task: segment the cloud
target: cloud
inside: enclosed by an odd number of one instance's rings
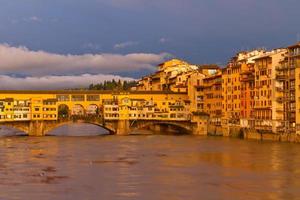
[[[19,19],[11,19],[11,23],[13,24],[24,23],[37,23],[42,22],[42,18],[40,18],[36,16],[32,16],[30,17],[26,17]]]
[[[1,74],[7,75],[12,74],[27,76],[63,75],[75,75],[87,73],[94,74],[111,74],[123,72],[134,72],[138,70],[154,70],[154,66],[170,57],[170,55],[166,53],[157,54],[145,53],[134,53],[125,55],[115,54],[102,54],[64,55],[51,53],[43,51],[34,51],[30,50],[25,47],[13,47],[6,44],[0,44],[0,68]]]
[[[114,45],[114,49],[121,49],[126,48],[131,46],[135,46],[139,44],[140,43],[132,41],[129,41],[125,42],[117,44]]]
[[[85,49],[97,50],[101,50],[101,45],[96,43],[86,43],[81,46]]]
[[[76,76],[54,76],[32,77],[27,77],[23,78],[17,77],[13,77],[4,75],[0,75],[0,90],[49,90],[61,89],[82,88],[86,88],[90,84],[94,84],[114,79],[117,80],[135,80],[130,78],[112,75],[107,75],[99,74],[95,75],[87,74]]]
[[[183,5],[189,2],[190,2],[194,0],[162,0],[158,1],[140,0],[108,0],[110,1],[104,0],[98,0],[98,2],[101,2],[110,5],[114,7],[118,7],[130,9],[134,9],[154,7],[161,8],[161,7],[168,8],[172,7],[172,8],[177,5]]]
[[[42,20],[42,19],[36,16],[32,16],[28,18],[23,19],[26,21],[37,22],[41,22]]]
[[[160,37],[159,42],[162,44],[166,43],[170,41],[168,38],[163,38],[165,37],[161,38]]]

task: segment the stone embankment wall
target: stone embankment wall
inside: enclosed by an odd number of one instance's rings
[[[299,143],[300,141],[300,136],[295,134],[290,134],[284,133],[280,134],[268,133],[260,133],[254,130],[243,130],[244,139],[253,139],[267,141],[272,141],[289,142],[295,142]]]
[[[291,142],[295,142],[300,143],[300,135],[292,134],[288,134],[284,133],[284,134],[264,133],[260,133],[257,131],[253,129],[247,129],[236,126],[224,127],[212,125],[208,125],[208,135],[213,136],[217,136],[232,137],[239,138],[256,140],[267,141]]]
[[[224,131],[223,130],[221,126],[219,125],[210,125],[209,123],[207,130],[207,134],[211,136],[223,136]]]

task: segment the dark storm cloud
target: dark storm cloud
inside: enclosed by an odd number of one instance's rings
[[[0,0],[0,43],[9,45],[0,46],[5,51],[15,51],[25,55],[23,59],[13,60],[11,55],[6,54],[0,62],[0,68],[3,74],[23,72],[32,76],[63,75],[93,73],[108,73],[121,74],[118,70],[124,70],[125,74],[135,77],[142,72],[149,73],[149,69],[165,58],[164,52],[186,60],[192,63],[216,63],[223,64],[237,51],[261,47],[272,48],[285,46],[296,42],[297,34],[300,39],[300,28],[299,24],[300,14],[299,10],[300,0],[160,0],[31,0],[22,1],[16,0]],[[45,57],[44,59],[37,59],[36,55]],[[23,45],[27,48],[17,48]]]

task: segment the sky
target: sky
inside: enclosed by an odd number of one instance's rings
[[[0,89],[59,89],[77,87],[85,87],[91,83],[95,83],[114,78],[128,80],[137,79],[141,76],[153,72],[156,65],[170,58],[179,58],[194,64],[203,64],[214,63],[224,66],[229,58],[239,51],[263,47],[268,49],[287,46],[296,43],[300,36],[300,0],[150,0],[7,0],[0,0]]]

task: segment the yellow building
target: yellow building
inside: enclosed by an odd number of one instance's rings
[[[43,105],[42,109],[43,113],[43,119],[46,120],[57,120],[58,118],[58,110],[57,99],[55,98],[51,98],[53,99],[43,99]]]
[[[0,108],[1,117],[1,121],[13,121],[14,119],[14,99],[10,97],[7,97],[2,99],[1,98],[0,103],[1,107]]]
[[[204,103],[204,107],[203,111],[209,115],[210,119],[210,123],[216,125],[221,125],[222,109],[222,77],[221,70],[219,70],[213,75],[207,76],[207,77],[203,79],[203,85]]]
[[[257,130],[276,133],[279,133],[284,125],[283,108],[284,97],[282,91],[277,89],[279,88],[283,89],[282,83],[279,79],[278,73],[275,67],[280,66],[281,62],[285,59],[286,53],[286,49],[277,49],[269,52],[267,52],[262,56],[255,59],[255,104],[254,108],[255,118],[255,127]]]
[[[147,76],[143,77],[140,81],[139,79],[136,89],[138,91],[164,91],[183,92],[187,92],[187,85],[188,79],[191,73],[192,72],[198,69],[198,67],[194,65],[192,65],[184,61],[177,59],[173,59],[158,65],[157,70],[154,74]]]
[[[13,106],[14,114],[14,120],[17,121],[26,121],[31,120],[31,111],[30,100],[28,99],[23,100],[19,99],[20,100],[14,100],[14,108]]]
[[[221,118],[222,112],[222,78],[221,69],[214,66],[205,66],[207,67],[202,67],[198,70],[192,73],[188,79],[188,94],[191,105],[190,108],[191,112],[195,115],[204,116],[210,116],[210,122],[215,125],[220,125]],[[206,72],[205,74],[204,69]]]
[[[238,57],[233,57],[226,68],[223,71],[222,77],[223,81],[222,88],[223,103],[222,101],[223,107],[223,113],[222,122],[224,125],[229,124],[234,124],[239,125],[240,123],[241,101],[241,81],[240,74],[242,70],[241,65],[238,61]]]
[[[144,76],[146,77],[142,77],[142,79],[138,81],[137,85],[135,90],[140,91],[152,91],[152,81],[150,76]]]
[[[197,71],[192,74],[191,74],[189,79],[188,82],[188,95],[190,103],[190,108],[191,112],[196,113],[202,113],[204,114],[204,90],[203,80],[205,77],[205,75],[198,71]]]
[[[290,101],[287,108],[288,112],[289,127],[290,127],[292,133],[295,132],[300,135],[300,102],[299,104],[300,98],[300,42],[296,44],[288,47],[288,75],[290,79],[289,86],[289,93],[288,93]],[[296,132],[295,130],[294,128],[296,128]]]
[[[15,92],[1,94],[0,107],[0,121],[24,121],[31,120],[35,121],[54,120],[58,120],[61,107],[67,108],[67,115],[80,117],[81,116],[93,115],[102,116],[108,120],[128,120],[133,119],[156,120],[180,120],[185,121],[191,119],[190,112],[190,101],[188,101],[188,96],[184,93],[162,92],[140,92],[118,93],[95,91],[45,91],[40,93],[37,91],[13,91]]]

